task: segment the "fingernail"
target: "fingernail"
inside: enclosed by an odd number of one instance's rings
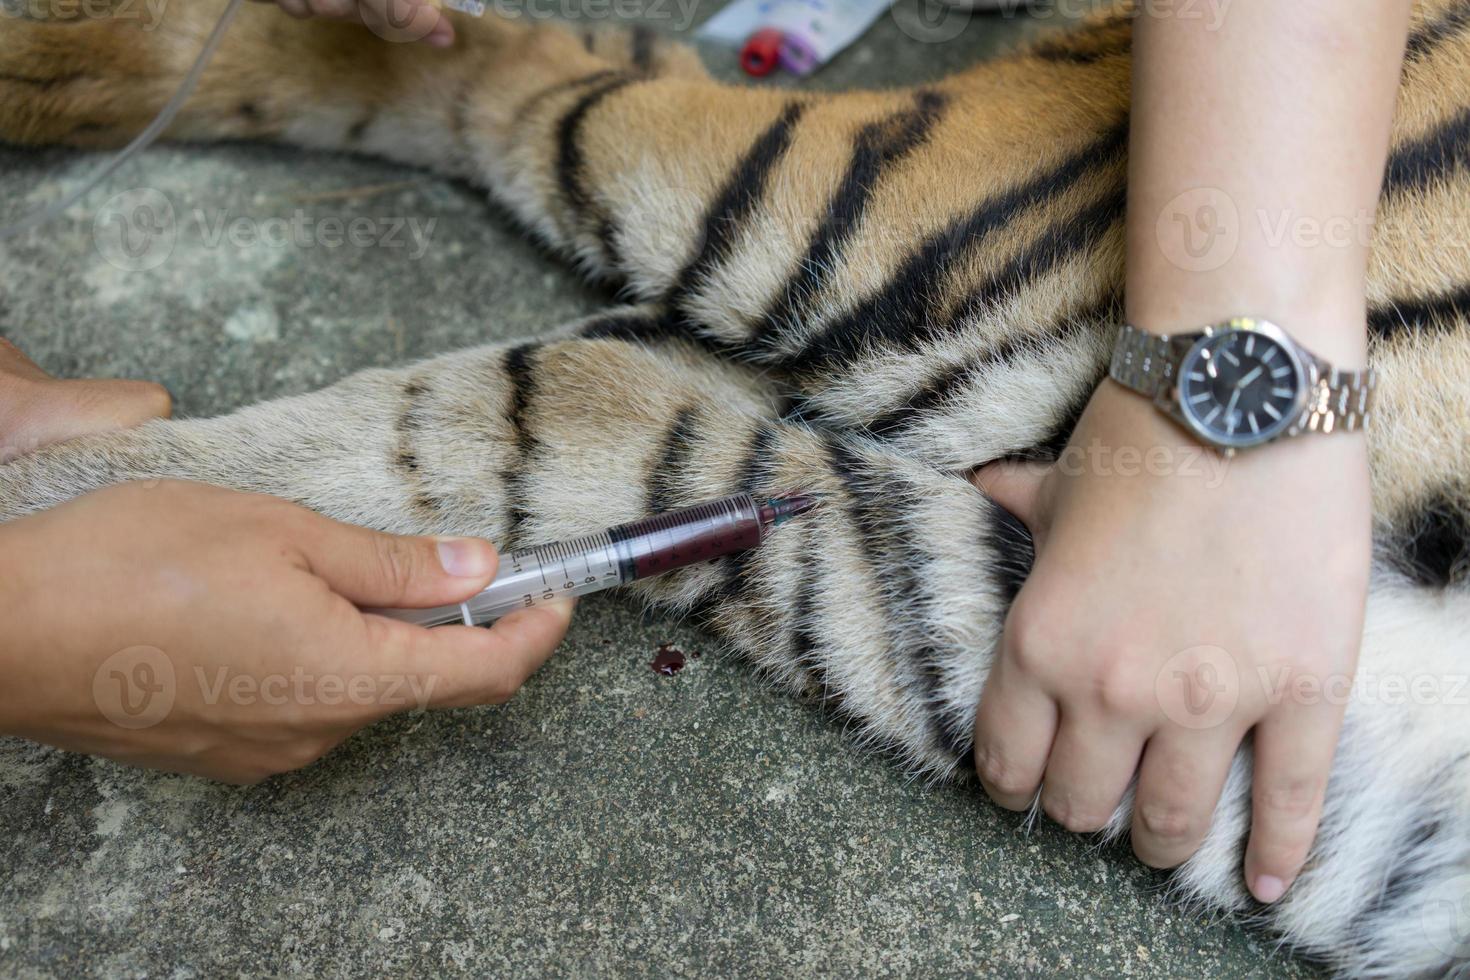
[[[431,31],[426,38],[428,45],[439,48],[447,48],[453,44],[453,31],[447,20],[441,19]]]
[[[1270,904],[1280,899],[1286,890],[1286,884],[1279,878],[1269,875],[1261,875],[1256,877],[1253,892],[1256,898],[1263,903]]]
[[[458,537],[437,539],[438,552],[441,564],[445,571],[452,576],[462,578],[479,578],[489,574],[491,570],[491,551],[487,543],[478,539]]]

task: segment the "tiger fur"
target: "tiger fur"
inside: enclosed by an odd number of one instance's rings
[[[279,495],[336,518],[397,532],[481,534],[506,547],[560,538],[732,491],[816,491],[827,503],[756,552],[635,586],[643,599],[697,616],[782,685],[819,696],[913,769],[939,778],[967,771],[973,715],[1004,617],[1033,557],[1024,528],[970,486],[963,473],[997,457],[1055,455],[1103,371],[1120,310],[1130,26],[1125,12],[915,90],[826,95],[734,87],[709,80],[692,51],[638,30],[587,34],[541,22],[459,19],[452,51],[377,42],[351,26],[296,22],[247,4],[169,137],[186,140],[251,139],[376,155],[472,181],[590,276],[620,285],[631,302],[529,342],[457,353],[395,370],[367,371],[319,392],[250,407],[225,417],[164,422],[40,450],[0,467],[0,521],[121,481],[172,476]],[[1360,670],[1366,675],[1453,678],[1470,670],[1470,255],[1470,2],[1437,0],[1415,10],[1370,269],[1370,358],[1381,374],[1380,404],[1369,432],[1376,547]],[[1172,879],[1185,900],[1247,917],[1347,976],[1435,976],[1469,972],[1455,905],[1470,896],[1470,720],[1461,701],[1350,702],[1312,859],[1283,901],[1263,908],[1244,891],[1240,866],[1249,823],[1250,748],[1240,750],[1205,845]],[[159,29],[143,34],[135,23],[0,21],[0,138],[16,143],[114,146],[139,130],[173,92],[224,2],[170,4]],[[1120,836],[1130,824],[1126,800],[1108,830]]]

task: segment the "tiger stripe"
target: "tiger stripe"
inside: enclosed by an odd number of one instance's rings
[[[883,475],[872,471],[863,457],[838,439],[826,439],[825,443],[829,465],[842,482],[847,508],[863,551],[868,575],[875,581],[886,576],[889,582],[873,590],[874,599],[881,607],[883,619],[890,624],[915,617],[927,603],[922,568],[926,557],[911,547],[904,527],[903,500],[905,488],[887,486]],[[934,645],[921,641],[915,643],[907,638],[903,629],[891,630],[902,660],[897,664],[902,685],[916,692],[915,702],[925,712],[931,739],[950,757],[959,757],[963,749],[963,735],[957,735],[934,710],[939,701],[939,673]]]
[[[603,101],[636,81],[630,77],[614,77],[579,97],[562,117],[556,129],[557,152],[556,165],[556,179],[570,217],[569,237],[575,237],[573,230],[579,224],[593,223],[595,234],[609,267],[617,267],[617,255],[614,242],[616,231],[609,216],[595,205],[593,196],[586,186],[585,163],[579,142],[581,129],[586,119]]]
[[[712,274],[727,254],[736,229],[748,218],[764,192],[767,181],[791,144],[793,132],[807,106],[802,101],[792,101],[757,139],[743,159],[738,163],[726,184],[709,208],[704,220],[700,248],[678,275],[663,301],[671,310],[680,311],[703,278]]]
[[[1034,335],[1019,334],[1008,337],[995,346],[974,355],[926,380],[894,407],[880,410],[866,425],[867,430],[881,437],[893,438],[915,423],[921,422],[955,396],[957,391],[976,382],[989,370],[1036,351],[1038,338]],[[1071,336],[1091,328],[1096,319],[1084,314],[1076,319],[1065,322],[1050,332],[1048,339],[1059,345],[1066,345]]]
[[[656,514],[682,507],[681,495],[678,488],[678,479],[694,453],[697,436],[697,409],[691,406],[679,410],[670,424],[661,447],[652,464],[645,484],[647,488],[645,510],[649,514]]]
[[[1470,152],[1470,108],[1455,115],[1418,138],[1407,140],[1395,146],[1389,157],[1384,182],[1384,194],[1391,195],[1410,190],[1421,190],[1435,183],[1445,181],[1459,174]]]
[[[797,352],[777,357],[783,367],[800,372],[828,369],[859,357],[875,330],[885,337],[905,338],[918,331],[928,313],[927,299],[933,282],[945,278],[964,254],[980,245],[992,232],[1015,221],[1021,213],[1058,196],[1103,163],[1114,163],[1126,147],[1127,126],[1119,123],[1054,167],[981,206],[924,242],[880,292],[864,301],[844,317],[806,337]]]
[[[522,476],[537,451],[538,441],[531,419],[532,404],[537,392],[534,357],[539,345],[535,343],[523,343],[508,348],[504,354],[502,369],[509,383],[509,395],[507,416],[519,458],[517,467],[502,474],[502,484],[505,491],[507,522],[512,540],[516,542],[530,508],[530,503],[520,485]]]
[[[1461,37],[1470,26],[1470,3],[1465,0],[1457,0],[1448,11],[1427,21],[1411,31],[1406,45],[1405,58],[1410,64],[1423,60],[1438,48]]]
[[[757,350],[772,332],[790,328],[805,315],[808,299],[826,285],[839,256],[864,218],[872,195],[888,170],[925,143],[941,118],[948,100],[942,93],[922,88],[913,95],[913,105],[878,122],[865,125],[855,137],[852,155],[845,174],[826,207],[826,213],[808,244],[803,259],[743,345],[748,350]]]
[[[1401,335],[1422,336],[1429,333],[1464,329],[1464,324],[1470,316],[1470,286],[1463,286],[1447,293],[1408,300],[1397,300],[1370,307],[1367,323],[1371,334],[1379,339],[1388,340]]]

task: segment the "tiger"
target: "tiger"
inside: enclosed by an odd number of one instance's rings
[[[811,492],[823,503],[760,548],[629,587],[642,600],[702,624],[779,686],[817,700],[906,769],[936,780],[970,776],[974,714],[1008,610],[1034,559],[1028,531],[967,478],[978,465],[1001,459],[1056,459],[1107,364],[1121,315],[1132,11],[1124,5],[937,82],[897,90],[826,93],[716,83],[691,48],[638,26],[590,32],[543,20],[458,17],[452,50],[380,42],[351,25],[291,21],[247,3],[165,137],[181,141],[256,140],[378,157],[468,181],[588,278],[620,290],[616,305],[528,340],[459,351],[211,418],[164,420],[28,452],[0,466],[0,521],[11,521],[113,483],[174,478],[275,495],[338,519],[397,533],[480,535],[508,549],[570,537],[729,493]],[[1422,0],[1413,13],[1368,277],[1370,360],[1381,380],[1370,430],[1374,552],[1360,671],[1377,676],[1464,676],[1470,660],[1470,230],[1470,2]],[[1459,910],[1470,894],[1470,715],[1450,697],[1428,702],[1354,698],[1348,705],[1318,837],[1302,874],[1282,901],[1262,907],[1244,889],[1240,865],[1249,828],[1250,746],[1240,748],[1205,842],[1170,880],[1185,902],[1245,918],[1344,976],[1440,976],[1468,969]],[[136,21],[6,19],[0,32],[0,140],[24,146],[115,147],[137,134],[175,92],[225,0],[167,6],[160,29],[143,32]],[[1128,830],[1131,803],[1126,798],[1105,830],[1114,839]]]

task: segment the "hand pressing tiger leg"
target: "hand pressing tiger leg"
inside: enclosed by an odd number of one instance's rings
[[[218,419],[164,422],[48,448],[0,468],[0,519],[12,519],[113,482],[165,477],[191,479],[283,496],[339,519],[399,532],[475,534],[512,546],[560,538],[737,490],[768,493],[805,489],[821,496],[821,508],[782,529],[760,551],[636,585],[643,598],[675,611],[693,610],[741,652],[788,688],[812,693],[852,716],[867,743],[894,750],[914,769],[940,775],[966,770],[972,717],[1008,604],[1030,564],[1029,542],[1017,524],[964,481],[877,445],[780,421],[781,397],[755,372],[733,366],[679,340],[656,340],[659,312],[635,307],[592,319],[565,339],[461,352],[401,369],[365,372],[320,392],[256,406]],[[1354,973],[1441,974],[1465,951],[1455,945],[1456,905],[1470,871],[1470,769],[1461,707],[1452,690],[1427,698],[1378,686],[1350,701],[1319,839],[1307,870],[1286,899],[1258,913],[1292,943]],[[1361,672],[1376,683],[1400,680],[1407,652],[1423,678],[1463,675],[1470,593],[1418,591],[1386,567],[1376,571]],[[1241,885],[1240,853],[1249,825],[1249,750],[1241,751],[1204,847],[1176,876],[1187,898],[1238,912],[1257,912]],[[1126,805],[1112,821],[1115,834],[1129,826]]]

